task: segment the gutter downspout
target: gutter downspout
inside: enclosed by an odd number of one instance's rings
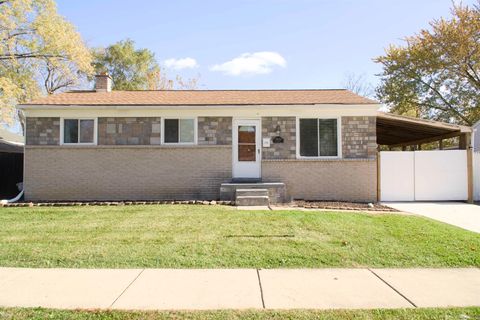
[[[17,201],[22,197],[24,193],[24,189],[22,189],[20,193],[15,197],[11,199],[6,199],[0,200],[0,204],[3,205],[9,203],[13,203]]]

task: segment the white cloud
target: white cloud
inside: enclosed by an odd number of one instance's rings
[[[198,67],[197,61],[193,58],[187,57],[188,58],[183,58],[177,59],[173,58],[165,60],[164,63],[167,68],[176,69],[176,70],[194,68]]]
[[[228,75],[237,76],[242,75],[266,74],[271,73],[274,67],[286,67],[286,61],[279,53],[264,51],[266,52],[245,53],[229,61],[215,65],[210,68],[211,71],[218,71]]]

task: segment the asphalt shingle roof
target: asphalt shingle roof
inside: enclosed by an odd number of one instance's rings
[[[92,91],[75,91],[51,95],[46,97],[39,98],[23,105],[130,105],[134,106],[149,105],[279,105],[312,104],[379,104],[375,101],[358,95],[350,91],[342,89],[327,89],[323,90],[203,90],[127,91],[98,92]]]

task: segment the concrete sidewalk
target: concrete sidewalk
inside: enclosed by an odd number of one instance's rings
[[[74,309],[131,309],[156,310],[247,309],[281,309],[304,308],[318,309],[446,307],[455,306],[480,306],[480,269],[475,268],[465,269],[263,269],[77,269],[50,269],[0,268],[0,307],[40,307]]]

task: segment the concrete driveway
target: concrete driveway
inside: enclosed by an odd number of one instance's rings
[[[480,206],[476,205],[459,202],[386,202],[383,204],[398,210],[424,216],[436,220],[450,224],[468,230],[475,232],[480,233]]]

